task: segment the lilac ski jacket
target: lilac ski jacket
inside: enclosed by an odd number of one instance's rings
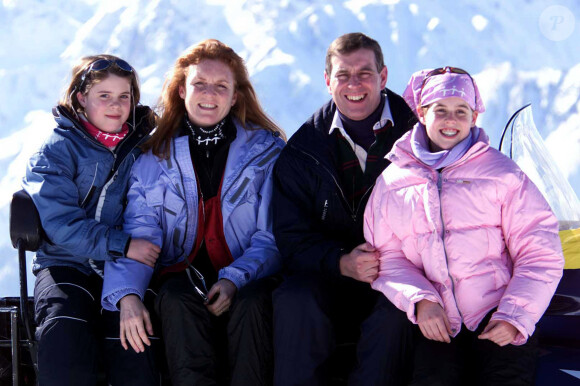
[[[230,145],[221,192],[221,204],[225,237],[234,261],[219,271],[218,277],[231,280],[239,289],[252,280],[273,274],[281,268],[281,258],[272,233],[272,211],[270,205],[272,193],[272,168],[285,142],[277,136],[266,130],[246,130],[236,120],[237,136]],[[176,264],[185,260],[193,250],[197,232],[198,204],[198,191],[187,136],[180,136],[172,139],[170,159],[161,159],[149,152],[139,158],[132,168],[124,228],[132,237],[146,239],[160,246],[162,250],[157,263],[158,269]],[[102,298],[103,308],[117,311],[117,302],[126,295],[137,294],[142,300],[153,273],[154,269],[126,257],[106,264]]]

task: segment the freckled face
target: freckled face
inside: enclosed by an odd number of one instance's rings
[[[376,110],[380,103],[380,92],[385,87],[387,80],[387,70],[386,66],[378,73],[374,53],[371,49],[360,49],[345,55],[338,54],[331,57],[332,69],[331,74],[325,73],[325,79],[328,90],[341,113],[353,120],[362,120],[366,118]]]
[[[188,73],[184,86],[179,86],[179,94],[184,100],[189,120],[195,124],[204,127],[213,126],[222,120],[230,111],[235,104],[237,99],[237,94],[235,90],[235,79],[232,70],[224,63],[218,60],[203,59],[199,64],[189,66]]]
[[[427,134],[430,140],[430,146],[432,151],[449,150],[468,136],[471,128],[475,125],[478,113],[472,110],[464,100],[458,97],[449,97],[435,102],[427,107],[418,107],[419,121],[426,126]]]
[[[88,121],[104,132],[113,133],[119,132],[129,116],[131,108],[131,89],[130,78],[109,74],[106,78],[92,85],[87,94],[77,93],[77,98],[80,104],[84,109]]]

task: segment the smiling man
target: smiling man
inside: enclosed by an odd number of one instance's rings
[[[282,152],[275,167],[274,208],[274,232],[278,247],[286,263],[286,279],[274,294],[275,385],[321,385],[329,382],[328,361],[337,343],[357,341],[357,364],[349,378],[349,384],[380,385],[401,384],[406,373],[404,366],[412,334],[404,314],[368,285],[378,276],[378,253],[363,240],[363,215],[365,206],[376,179],[389,163],[384,157],[395,143],[415,122],[414,115],[400,96],[385,88],[388,73],[379,43],[364,34],[352,33],[338,37],[327,50],[324,78],[332,99],[318,110],[292,137]]]

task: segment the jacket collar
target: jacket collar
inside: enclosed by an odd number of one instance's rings
[[[63,129],[78,133],[87,138],[91,142],[103,146],[89,134],[82,124],[78,121],[77,117],[73,116],[68,110],[58,104],[52,110],[53,117],[58,126]],[[138,143],[142,142],[149,134],[153,128],[151,123],[147,122],[149,116],[150,108],[147,106],[138,105],[135,110],[135,127],[130,126],[130,133],[137,131],[138,135],[132,135],[131,142],[136,141],[136,143],[132,143],[130,147],[132,148]],[[132,123],[132,117],[129,116],[128,123]]]
[[[274,134],[264,129],[255,129],[252,127],[245,129],[237,119],[233,119],[236,127],[236,137],[230,145],[224,176],[222,195],[226,192],[227,188],[234,182],[244,169],[253,159],[262,155],[267,156],[265,153],[268,148],[275,147],[276,138]],[[181,135],[172,139],[170,159],[157,158],[162,170],[177,186],[182,185],[181,179],[185,176],[195,177],[190,155],[189,140],[187,135]]]
[[[414,154],[411,145],[411,131],[409,131],[395,143],[391,152],[388,153],[386,157],[388,159],[393,163],[400,167],[404,167],[412,163],[419,163],[425,168],[430,168],[417,159],[417,158]],[[476,141],[458,161],[448,166],[449,167],[453,167],[461,164],[467,161],[467,160],[484,152],[489,148],[489,137],[482,128],[479,128],[479,135]]]
[[[305,153],[323,165],[334,174],[337,154],[336,155],[333,139],[329,132],[336,112],[336,106],[332,99],[331,99],[311,116],[294,134],[288,142],[288,147],[300,153]],[[399,136],[410,128],[416,122],[416,118],[409,108],[404,100],[400,96],[385,88],[382,92],[387,95],[387,104],[393,123],[397,125],[391,129]],[[385,107],[383,113],[383,117],[386,117]]]
[[[373,125],[373,131],[379,130],[386,125],[388,121],[391,121],[393,127],[395,123],[392,114],[389,103],[388,96],[385,89],[381,93],[385,96],[385,101],[381,116],[378,122]],[[350,138],[346,132],[343,125],[342,121],[340,118],[339,113],[336,108],[335,110],[329,133],[330,135],[335,130],[339,130],[343,136],[343,137],[347,138],[350,143]]]

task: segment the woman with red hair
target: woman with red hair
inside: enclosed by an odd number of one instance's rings
[[[132,171],[124,229],[134,237],[148,240],[162,248],[155,269],[126,258],[107,265],[103,298],[104,308],[121,310],[121,337],[124,345],[140,352],[149,341],[147,333],[152,334],[150,317],[142,302],[145,290],[153,276],[152,287],[156,289],[155,309],[160,318],[170,375],[173,385],[221,384],[229,378],[232,385],[259,385],[271,383],[271,291],[278,283],[271,276],[281,268],[281,260],[271,229],[272,168],[284,143],[284,133],[264,112],[257,99],[242,58],[226,45],[212,38],[193,46],[178,58],[164,85],[159,106],[160,119],[157,129],[145,146],[146,153],[137,161]],[[223,374],[220,347],[227,347],[228,376]]]

